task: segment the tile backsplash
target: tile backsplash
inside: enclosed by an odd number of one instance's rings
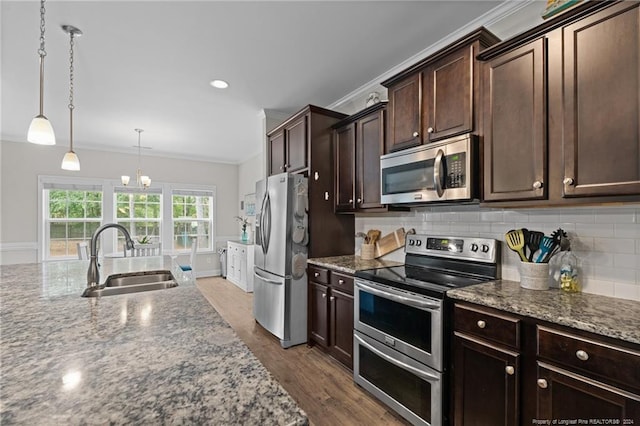
[[[380,229],[384,235],[400,227],[415,229],[417,233],[447,236],[479,236],[501,240],[502,279],[519,281],[518,255],[510,250],[504,242],[504,234],[511,229],[524,228],[541,231],[548,235],[560,227],[566,231],[571,241],[572,250],[579,260],[581,287],[584,292],[640,301],[640,204],[610,207],[582,207],[508,210],[487,208],[476,205],[460,206],[441,206],[414,208],[408,212],[379,215],[356,215],[355,230],[365,232],[369,229]],[[403,261],[405,256],[401,249],[387,255],[385,259]],[[361,239],[356,239],[356,253],[359,254]],[[552,270],[556,267],[558,255],[551,263]]]

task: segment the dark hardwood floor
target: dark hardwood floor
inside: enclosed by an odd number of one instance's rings
[[[228,281],[219,277],[197,279],[197,285],[204,296],[228,323],[256,356],[281,384],[307,414],[311,425],[319,426],[352,425],[409,425],[404,420],[388,409],[369,394],[354,384],[351,372],[319,349],[305,345],[296,346],[285,350],[281,348],[278,340],[255,322],[252,313],[253,294],[246,293]]]

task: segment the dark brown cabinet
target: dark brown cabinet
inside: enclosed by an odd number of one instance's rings
[[[420,137],[421,123],[421,101],[422,89],[421,74],[418,72],[388,86],[389,109],[388,136],[385,147],[386,153],[419,145],[423,142]]]
[[[268,140],[269,175],[287,172],[295,172],[307,168],[308,145],[307,122],[307,115],[305,114],[293,120],[269,135]]]
[[[423,113],[422,127],[423,141],[432,142],[440,139],[474,130],[473,123],[474,88],[478,85],[472,81],[475,77],[474,68],[475,63],[474,52],[477,53],[477,46],[471,45],[453,52],[429,65],[423,75],[424,108]]]
[[[638,2],[587,2],[535,28],[484,51],[478,57],[485,61],[484,84],[484,201],[516,206],[533,205],[558,205],[591,202],[637,201],[640,193],[640,109],[640,6]]]
[[[335,170],[333,160],[332,125],[347,117],[345,114],[315,106],[310,104],[293,115],[267,134],[267,166],[269,175],[285,172],[302,174],[308,178],[308,191],[309,221],[307,229],[309,233],[308,257],[320,257],[353,254],[354,217],[350,215],[336,215],[334,211],[335,200],[334,181]]]
[[[482,425],[486,424],[515,426],[520,424],[520,407],[519,402],[521,366],[519,348],[520,320],[511,316],[501,315],[484,310],[456,304],[454,308],[454,332],[453,417],[455,425],[475,424]]]
[[[453,344],[452,416],[455,425],[476,424],[508,425],[531,424],[535,420],[583,419],[587,422],[591,419],[608,419],[616,424],[637,424],[640,418],[640,346],[518,315],[509,314],[490,308],[456,301],[454,309]]]
[[[351,369],[353,368],[353,323],[354,319],[353,286],[353,276],[347,274],[309,265],[308,269],[309,281],[309,336],[310,344],[316,344],[326,351],[333,357]]]
[[[474,108],[479,102],[480,68],[475,56],[486,47],[496,43],[499,39],[485,29],[481,28],[444,48],[418,63],[382,83],[388,90],[389,103],[388,108],[387,140],[385,146],[385,153],[437,141],[444,138],[467,132],[479,131],[479,117]]]
[[[546,57],[545,40],[541,38],[487,62],[485,76],[485,122],[484,131],[485,143],[484,166],[484,199],[488,201],[499,200],[541,199],[546,197],[544,186],[547,165],[546,132]]]
[[[385,103],[379,103],[362,111],[335,125],[334,135],[335,189],[335,212],[353,212],[384,208],[380,201],[380,157],[383,153],[384,146]]]

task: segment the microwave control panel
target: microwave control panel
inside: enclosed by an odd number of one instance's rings
[[[464,188],[466,185],[466,153],[462,152],[460,153],[452,154],[446,156],[446,166],[447,170],[446,177],[446,188]]]

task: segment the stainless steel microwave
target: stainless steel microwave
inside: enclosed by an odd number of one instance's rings
[[[416,204],[432,202],[474,201],[478,196],[478,178],[477,174],[478,162],[478,141],[476,135],[464,134],[441,141],[380,156],[381,176],[381,203],[386,204]]]

